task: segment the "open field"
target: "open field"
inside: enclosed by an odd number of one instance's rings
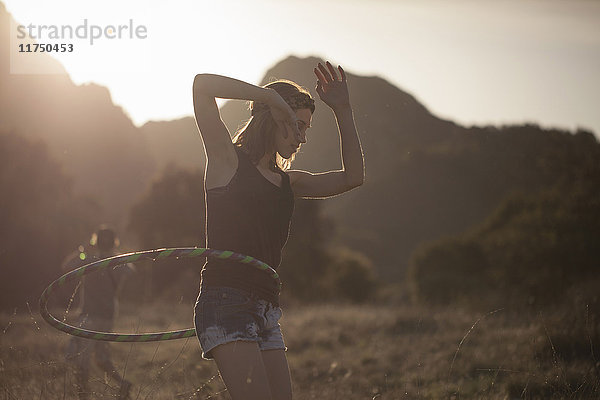
[[[600,365],[596,359],[599,346],[590,327],[590,317],[585,309],[552,314],[531,313],[531,315],[503,310],[478,313],[454,309],[436,309],[395,306],[316,305],[285,308],[282,324],[287,346],[296,399],[437,399],[600,398]],[[72,366],[64,362],[63,350],[70,337],[49,327],[36,313],[30,313],[26,308],[11,315],[0,315],[0,399],[76,399]],[[119,343],[111,344],[114,364],[133,384],[132,399],[229,399],[212,361],[202,360],[197,339],[191,338],[170,342],[137,344]],[[136,310],[122,309],[117,325],[120,331],[148,331],[181,328],[192,324],[192,305],[162,305]],[[92,386],[97,399],[115,398],[115,382],[108,381],[94,369]],[[587,323],[579,330],[564,326],[564,315],[580,315]]]

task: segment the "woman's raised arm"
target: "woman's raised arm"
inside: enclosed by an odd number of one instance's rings
[[[193,90],[193,96],[195,119],[203,141],[208,162],[237,167],[237,159],[230,134],[222,120],[216,103],[215,98],[237,99],[244,100],[254,100],[267,103],[273,94],[268,89],[257,86],[229,77],[212,74],[199,74],[194,77]]]
[[[363,184],[365,172],[364,167],[364,158],[354,119],[349,97],[346,74],[342,67],[337,66],[341,76],[339,79],[336,71],[327,60],[327,70],[320,62],[314,72],[318,79],[316,90],[322,101],[332,109],[335,115],[339,130],[342,164],[342,169],[315,174],[300,170],[292,170],[288,173],[295,196],[306,198],[325,198],[340,194]]]

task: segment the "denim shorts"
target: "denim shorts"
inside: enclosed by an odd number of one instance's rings
[[[228,287],[208,287],[201,290],[196,303],[194,312],[195,328],[202,351],[202,357],[208,360],[213,358],[210,351],[219,345],[236,341],[253,341],[258,343],[260,350],[271,350],[280,349],[287,350],[284,343],[279,323],[282,313],[280,308],[245,291]]]

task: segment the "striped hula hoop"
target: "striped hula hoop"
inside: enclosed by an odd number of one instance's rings
[[[267,264],[255,258],[230,251],[224,251],[206,248],[165,248],[124,254],[102,259],[80,267],[65,274],[50,284],[43,292],[39,301],[40,313],[43,319],[53,327],[68,334],[88,339],[118,342],[147,342],[169,340],[192,337],[196,335],[195,328],[174,331],[140,334],[129,334],[93,331],[73,326],[59,320],[50,314],[47,308],[48,299],[52,292],[66,283],[96,271],[111,267],[115,267],[144,259],[154,260],[169,258],[192,258],[201,256],[218,259],[226,259],[253,266],[267,273],[276,281],[280,290],[281,282],[279,276],[275,270]]]

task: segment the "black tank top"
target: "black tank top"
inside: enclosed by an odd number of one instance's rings
[[[294,199],[288,175],[282,171],[278,171],[282,176],[282,187],[278,187],[263,176],[242,149],[235,146],[238,157],[238,168],[228,185],[207,190],[206,197],[206,247],[221,250],[229,250],[254,257],[277,269],[280,263],[282,250],[288,238],[290,222],[294,206]],[[251,266],[226,260],[207,259],[202,271],[201,287],[226,286],[245,290],[275,305],[279,304],[278,294],[279,290],[275,280],[266,273]]]

